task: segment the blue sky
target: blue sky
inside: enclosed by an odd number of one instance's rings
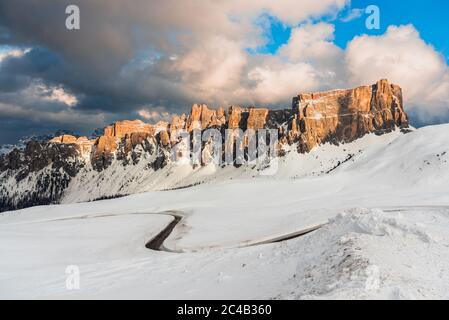
[[[420,33],[422,39],[434,46],[436,50],[443,54],[447,61],[449,61],[449,32],[448,25],[449,1],[445,0],[436,0],[432,1],[433,5],[427,1],[417,0],[400,1],[384,0],[352,0],[350,6],[336,17],[325,17],[320,20],[326,21],[335,25],[335,43],[342,48],[346,48],[346,44],[356,36],[361,34],[376,35],[383,35],[389,25],[398,25],[413,24]],[[257,50],[257,53],[266,53],[275,54],[278,48],[283,44],[287,43],[290,35],[291,27],[286,25],[272,17],[268,17],[271,23],[271,27],[265,34],[271,39],[267,45]],[[363,9],[370,5],[377,5],[380,10],[381,24],[379,30],[368,30],[365,26],[365,21],[368,15],[364,13],[358,18],[344,23],[341,19],[349,14],[352,9]]]

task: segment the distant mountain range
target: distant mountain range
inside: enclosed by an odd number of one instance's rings
[[[9,154],[12,150],[17,149],[23,150],[30,141],[34,141],[43,142],[47,141],[55,137],[63,135],[73,135],[75,134],[71,131],[61,129],[56,131],[56,132],[52,134],[36,135],[26,136],[18,140],[17,143],[13,144],[6,144],[0,145],[0,155]]]

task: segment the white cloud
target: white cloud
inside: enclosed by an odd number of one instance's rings
[[[264,13],[274,16],[284,23],[290,25],[296,25],[311,18],[337,12],[347,4],[347,0],[302,1],[292,0],[273,1],[269,0],[251,0],[205,1],[200,5],[190,1],[182,2],[169,0],[163,3],[158,3],[158,10],[152,11],[147,19],[155,33],[162,34],[167,31],[166,27],[183,29],[178,35],[175,47],[166,41],[169,37],[164,38],[160,46],[165,53],[166,59],[160,63],[158,73],[167,78],[168,90],[175,90],[178,96],[181,92],[187,100],[216,105],[227,105],[237,103],[268,103],[285,102],[291,99],[291,95],[303,88],[316,88],[315,66],[310,66],[308,61],[301,59],[290,60],[284,65],[283,59],[248,55],[245,49],[263,45],[266,40],[259,25],[254,23],[255,19]],[[314,52],[309,50],[309,58],[321,50],[320,45],[327,46],[329,42],[323,41],[315,45]],[[185,12],[195,12],[196,16],[207,16],[207,19],[193,19]],[[315,59],[325,65],[325,52],[326,48],[322,48],[323,56]],[[332,50],[337,51],[335,46],[328,45]],[[328,69],[320,72],[329,75]]]
[[[78,100],[75,96],[68,93],[62,88],[51,88],[50,90],[50,94],[48,97],[49,100],[62,102],[68,106],[73,106],[77,104]]]
[[[159,121],[168,121],[172,118],[173,114],[166,111],[165,110],[164,108],[160,107],[153,108],[151,107],[143,107],[137,111],[137,114],[142,118],[147,121],[149,121],[155,123]]]
[[[281,48],[279,55],[248,55],[238,43],[217,37],[187,52],[174,61],[171,70],[181,74],[181,80],[182,86],[193,101],[210,103],[214,105],[245,104],[281,105],[287,108],[291,101],[291,97],[301,91],[306,91],[332,88],[338,81],[336,77],[344,73],[341,69],[340,62],[343,58],[343,51],[332,42],[334,38],[334,26],[326,23],[306,24],[293,29],[288,43]]]
[[[4,60],[11,57],[20,57],[24,55],[25,53],[29,51],[29,49],[23,49],[11,48],[7,48],[7,49],[0,50],[0,63]],[[1,46],[0,48],[1,49]]]
[[[404,95],[406,109],[414,113],[421,122],[435,121],[436,117],[442,117],[446,120],[449,110],[449,68],[443,56],[432,46],[424,42],[417,31],[412,25],[400,26],[390,26],[384,34],[379,36],[362,35],[354,38],[345,51],[336,46],[334,42],[334,26],[323,22],[315,24],[306,24],[293,29],[288,43],[281,48],[279,56],[262,56],[257,59],[252,59],[242,75],[240,87],[232,92],[232,97],[238,101],[248,101],[254,104],[286,105],[291,97],[301,91],[309,91],[356,86],[375,83],[379,79],[386,78],[402,87]]]
[[[63,87],[48,86],[39,82],[38,84],[34,84],[26,90],[30,93],[33,94],[38,98],[42,98],[44,100],[58,102],[63,104],[69,107],[75,106],[78,102],[77,97],[65,91]]]
[[[316,89],[320,84],[316,70],[309,64],[300,62],[296,63],[286,63],[276,60],[268,64],[256,67],[248,73],[248,79],[255,82],[255,86],[248,89],[241,89],[236,92],[241,99],[249,99],[254,104],[262,104],[266,105],[284,103],[290,103],[293,96],[302,90],[307,91]]]
[[[222,32],[215,32],[219,25],[214,24],[212,33],[204,33],[181,52],[176,52],[177,60],[171,61],[172,77],[180,79],[179,86],[191,100],[219,105],[237,103],[285,105],[297,92],[356,86],[373,83],[382,78],[387,78],[403,87],[406,107],[420,111],[422,115],[439,115],[447,112],[449,104],[449,72],[445,59],[433,47],[422,40],[418,32],[412,25],[404,26],[390,26],[384,35],[376,36],[364,35],[353,38],[344,51],[334,43],[335,26],[329,23],[303,23],[293,28],[288,43],[280,48],[277,55],[249,55],[244,49],[252,45],[260,45],[263,35],[251,26],[249,17],[254,17],[254,12],[266,11],[276,16],[284,23],[294,25],[316,14],[323,14],[344,6],[347,1],[285,1],[281,2],[253,1],[244,2],[240,7],[231,1],[221,7],[227,15],[234,14],[242,19],[235,26],[222,24]],[[362,9],[354,9],[343,19],[347,21],[357,18],[364,13]],[[237,25],[240,31],[237,35],[232,31]],[[223,23],[227,19],[217,19]]]
[[[387,78],[391,81],[400,85],[404,90],[405,103],[411,107],[430,115],[437,115],[447,112],[449,108],[449,69],[442,55],[437,52],[434,47],[424,42],[415,28],[411,25],[404,26],[390,26],[384,35],[378,36],[363,35],[355,38],[349,43],[346,54],[346,63],[350,78],[350,85],[358,85],[362,83],[371,83],[381,78]]]
[[[198,46],[194,47],[181,57],[176,60],[173,68],[181,74],[183,84],[204,95],[206,99],[213,95],[218,91],[228,88],[238,86],[241,76],[242,69],[247,63],[247,57],[243,49],[236,43],[220,37],[214,37],[203,43]]]
[[[318,1],[302,0],[279,0],[275,1],[269,0],[249,0],[245,1],[237,0],[232,0],[230,1],[223,1],[222,4],[228,7],[231,12],[235,12],[252,16],[258,14],[262,11],[266,11],[288,24],[293,25],[311,18],[312,17],[317,17],[329,13],[334,13],[344,7],[349,1],[345,0],[322,0]]]
[[[330,67],[335,66],[335,62],[341,57],[342,51],[340,48],[333,43],[335,27],[331,24],[322,22],[315,24],[308,24],[292,29],[291,35],[288,43],[280,48],[280,52],[281,56],[285,56],[291,61],[297,61],[310,62],[315,65]]]
[[[350,10],[346,16],[345,16],[340,19],[343,22],[349,22],[359,18],[363,15],[364,11],[364,9],[355,8],[351,10]]]

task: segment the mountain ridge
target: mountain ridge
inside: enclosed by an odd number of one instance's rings
[[[44,142],[30,141],[23,150],[14,150],[0,158],[0,211],[43,204],[58,203],[67,193],[73,180],[78,180],[77,188],[82,187],[83,181],[97,182],[98,188],[107,188],[100,182],[117,171],[124,172],[116,178],[125,186],[135,175],[126,172],[138,168],[150,174],[171,166],[185,156],[189,157],[198,131],[203,134],[209,130],[221,136],[220,149],[215,148],[212,136],[200,140],[197,161],[188,163],[191,167],[207,167],[213,158],[225,161],[225,149],[233,156],[230,162],[219,162],[220,168],[241,166],[239,160],[252,166],[250,148],[252,143],[260,145],[261,141],[253,142],[247,132],[262,130],[272,130],[278,137],[275,148],[280,157],[295,149],[299,153],[308,153],[316,147],[328,143],[334,144],[349,143],[371,133],[380,135],[409,127],[408,118],[404,110],[401,87],[380,79],[376,84],[346,90],[342,89],[324,92],[299,94],[292,99],[292,107],[288,109],[271,110],[266,108],[232,106],[228,108],[211,109],[206,105],[193,104],[190,114],[175,115],[171,122],[145,123],[139,120],[129,120],[119,121],[104,128],[102,135],[93,139],[64,134]],[[106,189],[99,197],[113,197],[122,193],[109,194]],[[266,162],[258,165],[260,170],[270,165]],[[265,138],[267,144],[271,143],[271,138]],[[190,139],[185,146],[185,135]],[[243,151],[239,159],[238,151]],[[170,168],[165,175],[170,176]]]

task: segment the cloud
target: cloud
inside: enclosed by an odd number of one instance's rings
[[[160,121],[170,121],[174,114],[168,112],[162,107],[145,107],[145,106],[141,108],[143,109],[138,110],[137,113],[143,119],[152,123],[156,123]]]
[[[38,80],[32,80],[27,86],[19,90],[15,91],[0,92],[0,144],[4,143],[15,142],[18,138],[29,135],[52,133],[60,129],[65,129],[82,134],[90,134],[94,128],[101,127],[116,120],[123,118],[135,117],[136,115],[120,113],[116,114],[107,112],[91,112],[88,110],[81,112],[73,107],[77,101],[77,97],[73,96],[62,87],[48,86]]]
[[[421,38],[418,32],[412,25],[398,26],[390,26],[384,34],[379,36],[362,35],[356,37],[348,43],[347,49],[343,50],[334,44],[334,28],[332,24],[320,22],[313,24],[304,24],[293,29],[288,43],[280,48],[278,57],[266,58],[246,75],[257,84],[240,92],[242,97],[251,95],[257,103],[275,104],[281,102],[286,103],[288,99],[299,91],[308,91],[359,86],[365,84],[372,84],[383,77],[402,86],[404,95],[406,108],[412,117],[412,122],[418,125],[449,121],[449,68],[443,56]]]
[[[348,22],[355,20],[359,18],[363,15],[364,11],[364,9],[354,8],[349,11],[345,17],[340,18],[340,21],[345,22],[345,23]]]
[[[159,1],[135,0],[131,3],[120,0],[77,1],[27,0],[0,3],[0,28],[9,34],[4,42],[12,46],[31,45],[32,50],[19,59],[8,59],[0,71],[0,90],[18,91],[29,85],[33,79],[38,79],[49,86],[62,87],[76,97],[78,102],[74,107],[80,112],[91,111],[121,113],[137,111],[142,105],[162,105],[171,111],[185,111],[196,101],[217,104],[240,103],[238,93],[242,86],[253,85],[248,76],[254,66],[253,58],[248,56],[246,49],[259,47],[269,40],[264,37],[264,27],[254,22],[262,15],[271,15],[286,24],[294,25],[306,20],[338,11],[346,5],[347,0],[327,0],[314,2],[303,0],[285,0],[281,1],[251,0],[242,2],[237,0],[221,1],[208,0],[180,2],[176,0]],[[64,28],[65,8],[67,4],[78,4],[81,12],[81,30],[69,31]]]
[[[107,120],[107,115],[103,114],[81,114],[69,109],[63,109],[58,111],[54,110],[41,110],[38,112],[25,106],[0,102],[0,126],[2,129],[0,137],[0,143],[5,143],[12,142],[18,138],[17,132],[21,133],[20,137],[37,134],[43,134],[52,133],[60,129],[72,130],[76,132],[82,132],[89,133],[93,131],[92,128],[96,128]],[[70,124],[65,127],[61,127],[61,123]]]
[[[47,110],[43,110],[39,112],[30,113],[29,109],[24,107],[5,103],[0,103],[0,115],[3,117],[12,117],[20,119],[29,120],[36,122],[46,121],[47,123],[52,122],[58,123],[63,122],[68,122],[75,123],[80,121],[91,124],[95,124],[103,122],[104,118],[103,119],[104,115],[100,114],[95,116],[89,115],[85,115],[73,112],[69,110],[61,110],[58,112],[54,112]]]
[[[16,0],[12,2],[2,2],[0,6],[0,20],[7,22],[6,26],[10,32],[11,41],[19,43],[30,41],[41,44],[69,60],[89,65],[97,70],[112,71],[130,61],[139,50],[144,49],[149,44],[163,54],[180,52],[192,48],[216,35],[237,43],[253,46],[258,45],[261,30],[252,22],[263,13],[268,13],[291,25],[341,9],[349,1],[345,0],[325,0],[319,1],[297,0],[248,0],[243,2],[239,0],[216,1],[212,0],[196,1],[187,1],[167,0],[162,2],[157,0],[135,0],[131,3],[121,0],[81,0],[73,1],[63,0],[56,3],[52,0]],[[66,30],[64,26],[65,7],[71,3],[78,4],[81,12],[81,29],[75,32]]]
[[[75,105],[79,102],[78,101],[77,97],[71,94],[66,92],[63,87],[49,87],[43,84],[41,84],[37,86],[36,85],[37,93],[43,100],[60,102],[70,107]]]
[[[250,102],[254,104],[264,104],[270,106],[276,106],[289,107],[292,97],[300,92],[335,88],[337,86],[343,85],[345,70],[340,62],[344,59],[344,51],[333,43],[335,26],[328,23],[321,22],[314,24],[306,23],[292,29],[289,41],[280,48],[278,56],[265,55],[255,59],[251,62],[253,66],[249,68],[245,75],[248,85],[240,88],[234,96],[238,100],[245,100],[245,97],[251,97]]]
[[[7,47],[2,50],[0,50],[0,63],[2,63],[2,61],[11,57],[20,57],[24,55],[30,49],[26,49],[24,50],[17,48],[13,48]]]
[[[188,51],[173,64],[171,68],[175,71],[180,74],[182,82],[191,90],[205,99],[209,99],[226,89],[238,87],[242,76],[242,72],[247,63],[247,56],[244,50],[236,43],[220,37],[214,37],[205,43],[202,43]]]
[[[31,48],[26,51],[4,54],[0,58],[0,102],[20,111],[16,115],[21,123],[36,127],[36,121],[27,121],[19,114],[38,113],[54,122],[60,121],[60,127],[87,128],[86,122],[100,127],[115,119],[139,117],[151,121],[176,113],[187,112],[193,102],[208,103],[215,107],[236,104],[264,105],[272,107],[289,107],[292,96],[301,91],[312,91],[367,84],[385,77],[403,86],[407,104],[424,120],[443,115],[447,104],[448,80],[447,65],[442,57],[429,45],[424,42],[412,26],[392,27],[382,36],[359,36],[349,43],[345,51],[334,43],[335,25],[323,22],[313,23],[318,18],[329,15],[334,16],[350,2],[345,0],[328,0],[320,1],[298,0],[271,1],[267,0],[229,0],[177,1],[135,0],[131,3],[121,0],[60,0],[16,0],[0,2],[0,49],[2,43],[10,48]],[[263,24],[257,23],[261,16],[268,16],[292,28],[290,39],[275,55],[249,54],[269,41],[266,36],[270,20]],[[78,32],[65,30],[65,6],[69,4],[77,4],[81,11],[81,28]],[[353,18],[359,12],[352,10],[345,19]],[[14,120],[14,114],[10,109],[8,117],[11,124]],[[90,117],[95,121],[84,121]]]
[[[306,24],[296,28],[292,29],[291,36],[288,43],[280,48],[280,55],[286,57],[290,61],[299,61],[308,62],[317,67],[329,68],[333,68],[336,66],[336,62],[342,57],[342,50],[333,43],[334,37],[335,26],[328,23],[321,22],[314,24]]]
[[[131,3],[121,0],[60,0],[16,0],[0,2],[0,47],[17,48],[31,48],[27,51],[14,51],[2,52],[0,68],[1,137],[21,136],[26,128],[61,127],[88,134],[88,126],[102,126],[115,119],[140,117],[149,121],[172,113],[187,112],[193,102],[205,102],[216,106],[234,103],[287,102],[291,98],[281,97],[285,93],[294,92],[295,82],[306,80],[301,73],[312,68],[298,62],[284,71],[275,71],[283,63],[275,60],[268,62],[263,58],[249,56],[245,50],[265,45],[264,27],[254,23],[260,15],[271,15],[286,24],[295,25],[309,19],[337,11],[346,5],[347,0],[326,0],[322,1],[290,0],[279,1],[257,0],[240,1],[236,0],[220,1],[135,0]],[[81,30],[69,32],[65,27],[65,7],[70,4],[79,5],[81,13]],[[267,89],[277,82],[286,84],[282,90],[274,87],[264,94]]]
[[[250,70],[248,74],[248,79],[254,82],[254,86],[247,89],[242,89],[237,92],[240,99],[245,99],[253,105],[257,105],[261,104],[270,106],[280,104],[285,108],[290,106],[292,96],[302,90],[309,91],[317,88],[320,84],[316,70],[309,64],[300,62],[296,63],[286,63],[274,58],[273,60],[261,66],[258,66]]]
[[[447,116],[449,105],[449,69],[443,56],[433,47],[422,40],[417,30],[411,25],[403,26],[390,26],[382,36],[371,36],[365,35],[354,38],[348,45],[346,55],[346,63],[349,75],[350,85],[356,85],[362,83],[370,83],[380,78],[387,78],[392,82],[400,84],[404,92],[405,102],[425,123],[427,117]]]

